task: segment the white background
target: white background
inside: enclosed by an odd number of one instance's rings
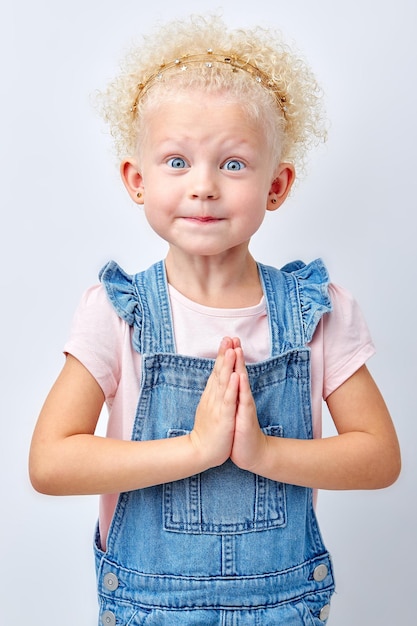
[[[126,46],[143,31],[148,31],[157,20],[216,9],[218,5],[201,0],[141,2],[137,0],[73,0],[69,2],[11,0],[3,2],[0,15],[1,283],[1,504],[0,621],[4,625],[91,626],[96,623],[95,586],[91,542],[97,507],[96,497],[48,498],[32,492],[27,475],[27,453],[34,424],[44,398],[64,360],[61,352],[75,307],[84,288],[96,281],[97,271],[111,257],[131,272],[143,269],[165,254],[165,245],[148,229],[143,214],[128,198],[120,182],[111,143],[90,102],[90,95],[112,78]],[[334,558],[338,592],[333,601],[330,623],[336,626],[415,625],[416,549],[416,337],[415,239],[416,235],[416,114],[417,6],[413,0],[365,0],[340,3],[332,0],[226,0],[222,12],[231,26],[275,25],[306,54],[326,92],[331,127],[328,145],[312,155],[309,175],[279,212],[270,214],[251,247],[257,259],[277,266],[291,259],[323,257],[335,281],[350,289],[360,301],[379,351],[369,364],[392,412],[402,445],[403,473],[394,487],[380,492],[320,493],[318,511],[324,536]]]

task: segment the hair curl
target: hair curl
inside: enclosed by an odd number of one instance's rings
[[[146,126],[144,122],[146,115],[167,98],[177,97],[182,90],[200,88],[207,92],[220,93],[228,99],[239,102],[249,115],[261,121],[272,144],[274,155],[284,161],[293,163],[298,173],[304,170],[307,151],[326,139],[326,123],[322,100],[322,92],[311,70],[302,57],[286,44],[279,33],[260,27],[230,30],[219,16],[192,16],[185,21],[176,20],[162,25],[158,31],[143,37],[142,45],[131,49],[125,57],[119,74],[98,97],[102,116],[109,125],[119,158],[136,154]],[[138,98],[141,84],[146,84],[160,67],[188,54],[205,54],[209,48],[218,53],[233,55],[255,66],[273,82],[273,89],[258,82],[244,69],[233,72],[226,64],[218,63],[210,69],[203,63],[194,63],[181,73],[176,67],[161,72],[161,80],[153,80],[145,93]],[[278,105],[275,89],[285,101],[285,111]]]

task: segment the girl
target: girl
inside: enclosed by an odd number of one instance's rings
[[[228,31],[219,17],[169,23],[128,57],[125,69],[103,96],[103,109],[122,157],[121,177],[132,200],[143,207],[150,225],[168,244],[167,257],[146,271],[130,276],[112,261],[101,271],[101,284],[86,291],[75,317],[71,336],[65,347],[66,362],[44,405],[34,433],[30,457],[30,474],[35,489],[48,494],[102,494],[95,546],[101,624],[196,625],[322,624],[327,621],[334,584],[331,562],[319,532],[313,505],[314,489],[370,489],[388,486],[398,477],[400,462],[398,443],[387,408],[364,362],[375,352],[365,323],[355,301],[342,289],[330,283],[322,261],[292,263],[280,270],[257,263],[249,252],[249,242],[268,212],[278,209],[286,199],[308,148],[325,136],[319,89],[309,68],[273,34],[260,29]],[[321,399],[325,399],[339,435],[320,439]],[[109,407],[108,437],[93,435],[103,402]]]

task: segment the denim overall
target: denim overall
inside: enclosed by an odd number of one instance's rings
[[[311,489],[276,482],[240,469],[229,460],[222,465],[186,479],[120,494],[108,536],[106,553],[100,549],[98,534],[95,546],[101,626],[216,626],[323,625],[328,618],[330,597],[334,589],[331,560],[323,544],[313,508]],[[164,264],[160,261],[144,272],[129,277],[112,261],[102,270],[101,279],[117,312],[133,329],[133,346],[143,357],[141,391],[132,436],[133,441],[180,436],[192,430],[196,408],[213,366],[214,360],[176,354]],[[259,272],[267,304],[270,332],[271,358],[247,367],[261,427],[269,436],[312,439],[309,342],[321,316],[332,309],[327,293],[328,275],[321,261],[317,260],[307,266],[298,261],[280,270],[259,264]]]

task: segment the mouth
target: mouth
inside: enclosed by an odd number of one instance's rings
[[[206,216],[202,217],[196,216],[193,216],[184,218],[188,221],[199,223],[212,223],[222,221],[222,218],[219,218],[211,216]]]

